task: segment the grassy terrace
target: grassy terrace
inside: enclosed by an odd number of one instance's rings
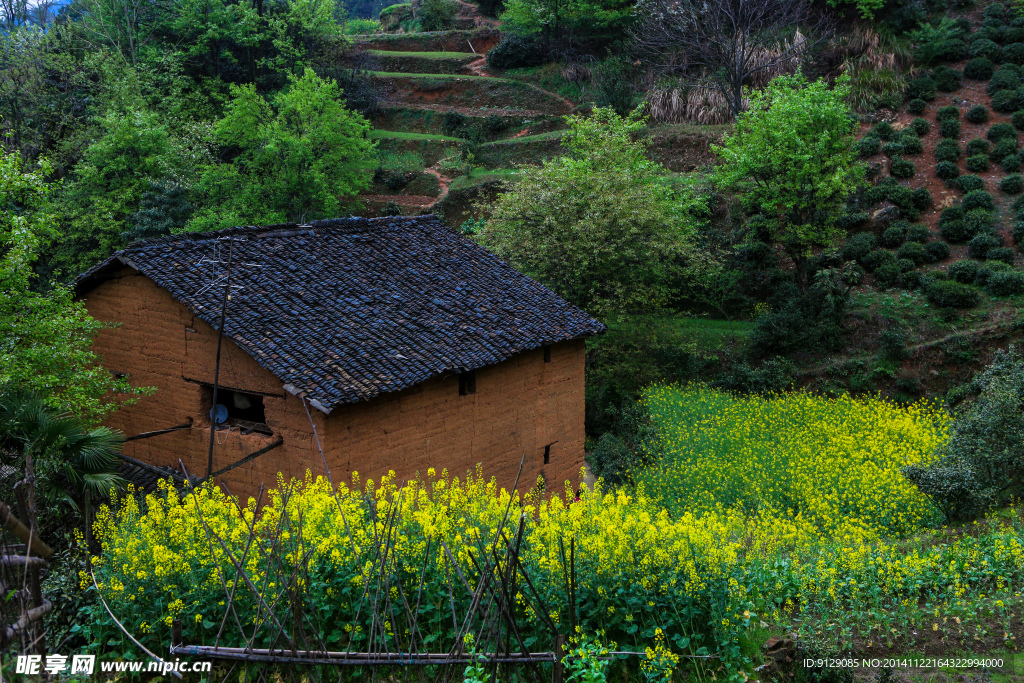
[[[461,138],[446,136],[438,134],[428,134],[399,131],[377,130],[372,130],[369,134],[370,139],[388,139],[411,140],[422,140],[426,141],[433,140],[441,140],[459,142],[463,141]]]

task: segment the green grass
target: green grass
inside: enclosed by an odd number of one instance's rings
[[[506,139],[483,144],[481,147],[486,147],[529,144],[535,142],[539,142],[560,139],[565,131],[561,130],[557,130],[538,134]]]
[[[475,81],[482,81],[504,83],[523,85],[523,84],[511,79],[452,74],[409,73],[404,73],[377,71],[369,71],[368,74],[373,77],[382,78],[398,78],[402,79],[423,78],[430,78],[450,80]]]
[[[449,188],[449,192],[461,190],[498,180],[515,180],[521,172],[517,169],[474,169],[470,174],[458,177],[453,180]]]
[[[461,142],[461,138],[447,136],[436,134],[430,134],[416,133],[401,131],[378,130],[371,130],[368,136],[372,139],[386,139],[415,140],[426,141],[439,140]]]
[[[399,57],[408,57],[430,59],[448,59],[458,61],[473,61],[481,56],[473,53],[457,52],[430,52],[408,51],[392,51],[371,49],[366,51],[370,54],[376,56]]]

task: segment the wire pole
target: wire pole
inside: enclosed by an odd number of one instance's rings
[[[215,372],[213,385],[210,418],[210,432],[208,454],[207,480],[213,472],[213,452],[215,440],[216,423],[215,419],[218,393],[219,374],[221,361],[221,353],[224,329],[228,303],[230,299],[230,291],[233,245],[234,240],[229,238],[229,247],[226,270],[225,283],[218,334],[215,367]]]

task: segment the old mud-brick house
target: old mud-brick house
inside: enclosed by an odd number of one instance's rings
[[[542,475],[550,487],[578,478],[584,447],[584,338],[603,331],[603,325],[432,217],[345,219],[181,235],[132,244],[78,278],[75,290],[96,320],[118,324],[100,332],[93,346],[110,372],[130,375],[133,385],[155,387],[155,393],[116,411],[107,423],[129,435],[168,431],[126,443],[125,455],[152,465],[186,469],[192,477],[207,475],[211,419],[216,420],[212,470],[233,495],[254,495],[262,483],[274,487],[278,473],[292,477],[324,473],[324,456],[337,482],[356,470],[365,481],[394,470],[401,479],[433,467],[459,476],[479,464],[503,486],[511,486],[525,456],[520,488],[532,487]],[[218,365],[217,352],[222,310],[224,332]]]

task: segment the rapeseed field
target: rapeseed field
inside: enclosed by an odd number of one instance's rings
[[[394,539],[387,572],[394,584],[422,586],[419,627],[430,644],[450,643],[457,636],[451,613],[463,614],[473,597],[466,591],[448,595],[454,575],[476,585],[480,550],[502,530],[511,539],[522,525],[522,562],[534,585],[515,596],[529,648],[550,648],[549,623],[568,634],[571,624],[623,649],[657,652],[659,658],[726,680],[744,680],[757,662],[757,638],[794,631],[810,646],[831,652],[909,647],[935,641],[949,645],[980,641],[1015,647],[1013,625],[1021,621],[1020,585],[1024,577],[1024,527],[1011,512],[964,530],[943,529],[938,512],[899,474],[903,465],[927,462],[948,437],[950,419],[937,405],[898,406],[880,399],[822,398],[801,393],[743,398],[700,387],[653,386],[642,397],[654,431],[644,447],[655,464],[635,474],[635,484],[610,491],[601,484],[548,497],[510,495],[478,471],[461,478],[442,471],[398,486],[393,478],[332,486],[321,477],[280,483],[261,510],[252,500],[244,507],[213,486],[185,493],[167,485],[143,500],[127,495],[100,512],[94,530],[104,552],[93,560],[98,589],[116,614],[131,615],[130,626],[157,648],[167,641],[172,620],[181,619],[185,643],[243,646],[269,617],[266,605],[288,603],[270,567],[303,567],[303,611],[315,610],[324,645],[330,649],[360,651],[372,630],[398,647],[408,635],[408,615],[399,610],[382,626],[362,607],[376,574],[373,550],[383,533]],[[97,650],[118,646],[120,636],[102,607],[93,605],[87,636]],[[567,598],[564,556],[571,543],[576,559],[575,611]],[[263,599],[241,585],[236,563],[240,561],[250,582],[263,588]],[[228,593],[235,595],[230,618],[224,617]],[[83,587],[92,587],[92,576],[82,574]]]

